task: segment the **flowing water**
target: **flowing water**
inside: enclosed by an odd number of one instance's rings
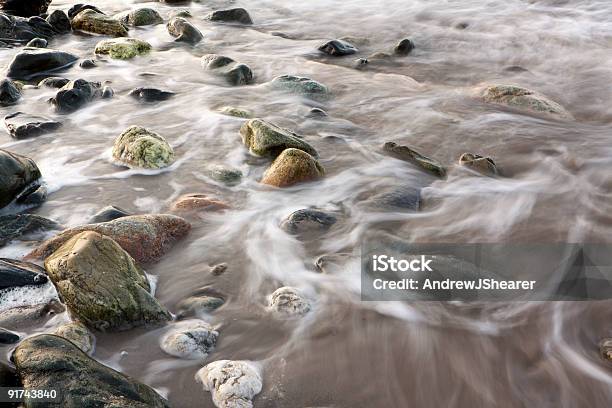
[[[146,272],[157,277],[156,297],[174,313],[178,302],[204,286],[224,294],[227,304],[206,319],[220,328],[219,344],[209,359],[247,359],[262,363],[265,387],[253,402],[258,407],[606,407],[612,403],[612,370],[598,355],[598,341],[612,334],[610,302],[543,302],[477,305],[454,303],[360,302],[360,240],[367,231],[387,230],[410,240],[440,242],[612,242],[612,91],[612,2],[600,0],[386,0],[312,1],[268,0],[264,1],[204,1],[185,4],[206,39],[195,47],[175,45],[163,25],[132,29],[129,34],[152,43],[155,52],[128,62],[109,60],[90,70],[73,67],[62,76],[110,83],[116,94],[112,100],[95,102],[73,114],[61,116],[64,126],[56,133],[19,142],[0,134],[0,147],[33,157],[52,193],[37,213],[72,227],[83,223],[102,206],[114,204],[136,213],[164,212],[180,194],[202,192],[231,204],[230,211],[206,213],[194,219],[192,233]],[[95,358],[154,387],[176,407],[213,407],[211,397],[192,378],[203,363],[170,358],[159,349],[159,339],[167,328],[98,334]],[[257,183],[270,162],[250,156],[240,141],[239,128],[244,121],[215,112],[221,105],[239,106],[302,135],[318,150],[327,175],[323,181],[275,190]],[[112,140],[130,125],[143,125],[163,135],[173,146],[179,160],[161,172],[126,170],[109,161]],[[386,140],[408,145],[450,166],[466,151],[493,157],[505,177],[482,178],[453,166],[445,180],[434,180],[409,164],[384,156],[380,148]],[[565,121],[533,116],[483,103],[476,95],[483,84],[511,83],[537,90],[566,107],[575,119]],[[280,230],[279,222],[293,211],[310,205],[337,212],[340,221],[322,237],[304,243]],[[279,286],[297,286],[315,302],[314,311],[302,320],[277,320],[266,311],[266,296]],[[224,54],[249,65],[255,73],[255,86],[228,87],[202,69],[198,58],[207,53]],[[362,204],[365,198],[394,185],[424,186],[422,208],[417,212],[382,211]],[[305,75],[329,86],[334,97],[318,102],[273,91],[265,83],[280,74]],[[202,18],[209,10],[231,6],[246,7],[255,23],[251,28],[213,24]],[[417,47],[409,56],[355,70],[353,59],[391,50],[404,37],[412,38]],[[55,94],[53,89],[28,89],[19,106],[1,109],[2,115],[18,110],[54,116],[46,100]],[[353,58],[324,58],[315,49],[322,40],[351,36],[361,52]],[[56,36],[49,46],[91,58],[98,37],[83,35]],[[206,177],[205,166],[216,163],[238,167],[245,174],[242,184],[228,188]],[[177,92],[172,100],[152,105],[138,104],[126,94],[141,85]],[[138,6],[155,6],[164,17],[177,8],[162,3],[107,0],[94,3],[109,15]],[[0,249],[0,255],[16,257],[28,251],[28,245],[16,244]],[[59,315],[42,327],[30,327],[28,334],[47,331],[67,317]],[[309,109],[316,106],[328,111],[327,119],[307,118]],[[209,273],[210,266],[226,262],[228,271],[217,278]],[[322,255],[329,255],[325,273],[318,273],[314,262]],[[19,49],[0,50],[0,64],[6,64]],[[66,10],[72,2],[55,0],[52,7]]]

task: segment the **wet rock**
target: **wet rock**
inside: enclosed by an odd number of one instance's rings
[[[20,340],[20,336],[18,334],[0,327],[0,345],[8,345],[16,343]]]
[[[265,173],[260,183],[278,187],[287,187],[299,183],[313,181],[323,177],[324,173],[324,169],[314,157],[302,150],[290,148],[283,151],[274,161],[271,166]]]
[[[219,276],[226,272],[228,267],[226,263],[223,263],[212,266],[210,271],[211,275],[215,276]]]
[[[180,17],[174,17],[167,23],[167,27],[168,33],[172,36],[176,38],[175,41],[179,42],[183,42],[194,45],[200,42],[204,37],[202,33],[192,24],[185,19]]]
[[[210,13],[205,18],[210,21],[221,22],[238,23],[247,25],[254,24],[248,12],[243,8],[233,8],[231,9],[221,10],[217,10]]]
[[[225,77],[228,83],[232,85],[246,85],[252,83],[253,79],[253,74],[250,68],[245,64],[239,63],[228,57],[215,54],[207,54],[202,57],[201,62],[204,69],[211,71],[217,75]]]
[[[110,86],[107,86],[103,87],[101,94],[102,99],[111,99],[114,95],[114,91]]]
[[[395,187],[387,190],[375,195],[368,200],[368,203],[373,207],[377,209],[398,211],[396,210],[410,210],[415,211],[419,209],[420,203],[420,189],[413,187],[401,186],[403,187]]]
[[[192,16],[191,12],[189,10],[183,9],[185,10],[178,10],[171,12],[170,17],[170,19],[174,18],[174,17],[191,18]]]
[[[70,82],[70,80],[66,78],[58,77],[48,77],[40,81],[37,86],[40,87],[38,88],[45,87],[60,89]]]
[[[227,209],[230,207],[225,203],[215,199],[210,198],[204,194],[187,194],[180,197],[172,204],[171,209],[172,212],[206,211],[217,211]]]
[[[0,106],[8,106],[16,104],[22,96],[20,87],[14,82],[9,79],[5,79],[0,82]]]
[[[139,326],[157,324],[170,320],[171,314],[150,295],[150,285],[144,273],[136,264],[133,258],[109,237],[92,231],[85,231],[73,236],[45,260],[45,266],[64,302],[73,314],[89,327],[99,330],[124,330]]]
[[[228,116],[231,116],[239,118],[251,118],[253,114],[249,111],[241,108],[229,106],[225,106],[218,109],[219,112]]]
[[[207,175],[214,180],[227,185],[232,186],[236,185],[240,183],[242,178],[242,173],[240,170],[227,167],[220,165],[209,165],[206,170]]]
[[[41,38],[35,38],[31,40],[26,44],[26,47],[43,48],[47,48],[48,44],[48,40]]]
[[[469,168],[485,175],[493,176],[498,175],[498,171],[495,163],[492,159],[488,157],[484,157],[480,155],[471,153],[463,153],[459,160],[459,164]]]
[[[91,69],[96,67],[97,66],[96,62],[92,59],[84,59],[79,65],[81,68],[86,69]]]
[[[188,359],[205,359],[213,350],[216,344],[219,333],[211,326],[203,321],[193,320],[176,323],[174,328],[163,337],[161,341],[161,347],[163,351],[170,355],[181,358]]]
[[[347,41],[339,40],[331,40],[319,46],[318,50],[326,54],[333,56],[343,56],[355,54],[359,50],[354,46]]]
[[[308,313],[311,309],[310,303],[301,295],[300,291],[292,287],[281,287],[273,292],[270,296],[269,301],[269,306],[270,310],[284,317],[301,317]]]
[[[141,8],[124,13],[122,13],[114,17],[124,24],[132,26],[139,26],[154,25],[163,23],[163,19],[159,13],[155,9],[147,8]]]
[[[601,355],[604,360],[612,361],[612,339],[610,338],[606,338],[601,341],[599,347],[600,345],[600,353]]]
[[[67,407],[76,407],[169,408],[168,402],[160,396],[151,388],[94,360],[69,341],[61,337],[48,334],[44,334],[25,339],[13,352],[12,359],[26,390],[35,389],[52,389],[61,390],[58,394],[61,398],[56,406]],[[26,406],[40,406],[34,403]]]
[[[482,94],[482,96],[485,102],[499,104],[535,113],[541,113],[548,114],[568,119],[572,117],[570,113],[565,110],[562,106],[544,96],[526,88],[510,85],[494,85],[486,88]]]
[[[44,269],[32,263],[4,258],[0,258],[0,289],[27,286],[36,286],[45,284],[48,280]]]
[[[177,305],[178,310],[177,317],[182,319],[188,317],[200,316],[204,314],[213,312],[224,304],[224,299],[219,297],[202,295],[204,296],[193,296],[183,300]]]
[[[111,238],[115,241],[138,262],[146,264],[157,260],[178,240],[186,236],[191,228],[190,224],[181,217],[165,214],[149,214],[147,215],[137,215],[124,217],[107,222],[94,224],[89,224],[65,230],[55,237],[44,242],[28,256],[35,258],[45,258],[50,255],[71,238],[84,231],[93,231]]]
[[[446,169],[437,161],[421,154],[407,146],[397,144],[393,142],[386,142],[383,146],[384,151],[391,156],[403,161],[411,163],[439,177],[446,177]]]
[[[19,16],[26,17],[37,16],[46,13],[51,0],[0,0],[0,10],[9,14]]]
[[[91,218],[90,223],[99,223],[106,222],[132,215],[128,212],[119,207],[115,206],[106,206],[99,211]]]
[[[204,389],[211,393],[213,402],[217,408],[253,408],[252,399],[262,391],[262,378],[259,367],[250,361],[244,361],[218,360],[207,365],[201,369],[196,374],[196,381],[202,384]]]
[[[108,55],[114,59],[129,59],[149,53],[152,48],[150,44],[141,40],[133,38],[117,38],[115,39],[103,40],[96,45],[95,49],[95,53],[99,55]]]
[[[65,52],[51,49],[31,48],[23,48],[12,60],[9,64],[7,74],[8,78],[28,80],[35,76],[56,71],[67,68],[75,63],[79,59],[75,55]]]
[[[169,99],[175,95],[175,93],[158,89],[152,88],[134,88],[128,95],[142,102],[153,102],[164,101]]]
[[[104,14],[101,10],[96,7],[92,5],[84,4],[79,3],[74,5],[69,9],[68,14],[68,18],[72,19],[78,15],[81,11],[88,10],[92,10],[100,14]]]
[[[308,113],[306,116],[309,118],[314,118],[318,119],[320,118],[324,118],[328,116],[327,112],[322,109],[318,108],[312,108]]]
[[[11,136],[16,139],[21,139],[35,137],[55,131],[61,127],[61,123],[44,117],[26,114],[22,112],[17,112],[5,117],[4,120],[5,126]]]
[[[354,256],[350,253],[334,253],[323,255],[316,259],[315,265],[319,272],[327,274],[334,274],[346,270],[347,264]]]
[[[128,37],[128,32],[127,27],[119,21],[112,18],[93,9],[88,8],[82,10],[72,18],[71,24],[73,29],[93,33],[118,37]]]
[[[334,215],[321,211],[313,209],[301,209],[294,212],[281,222],[280,228],[291,234],[303,234],[317,232],[327,231],[332,225],[336,223],[337,219]]]
[[[168,166],[174,161],[174,152],[172,148],[162,136],[156,133],[139,126],[132,126],[127,129],[115,140],[112,153],[114,159],[129,167],[145,168],[152,169],[160,169]]]
[[[15,215],[8,215],[0,216],[0,248],[9,242],[16,239],[27,239],[31,238],[35,235],[54,230],[62,229],[61,225],[52,220],[32,214],[19,214]]]
[[[28,196],[36,193],[40,184],[41,173],[33,160],[24,156],[1,149],[0,150],[0,208],[3,208],[15,200],[22,203],[28,201]]]
[[[58,314],[63,313],[66,309],[57,299],[53,299],[48,302],[25,306],[14,307],[0,312],[0,327],[9,328],[13,330],[22,330],[32,328],[38,328],[42,326],[49,320]]]
[[[55,32],[59,34],[63,34],[71,32],[72,28],[70,20],[68,16],[61,10],[54,10],[46,19],[47,23],[52,27]]]
[[[310,97],[321,97],[329,94],[328,88],[324,85],[316,81],[309,78],[290,75],[283,75],[273,79],[270,83],[272,88]]]
[[[56,328],[52,334],[67,339],[75,345],[82,351],[88,354],[92,354],[94,347],[95,339],[93,335],[84,324],[75,321],[63,324]]]
[[[21,383],[14,369],[8,365],[0,362],[0,387],[20,387]],[[11,407],[11,408],[21,406],[16,403],[10,404],[12,403],[5,403],[6,408]]]
[[[296,134],[290,131],[265,120],[256,118],[248,121],[242,125],[240,132],[244,145],[248,147],[251,153],[261,156],[277,157],[280,153],[289,148],[299,149],[316,157],[318,155],[315,149]]]
[[[0,13],[0,37],[7,47],[10,44],[17,44],[21,45],[30,40],[38,37],[46,39],[53,37],[56,33],[51,25],[46,21],[40,17],[36,17],[24,18]]]
[[[406,38],[400,41],[394,48],[394,53],[397,55],[404,56],[410,54],[411,51],[415,48],[414,44],[410,39]]]
[[[54,107],[57,112],[66,114],[74,112],[96,99],[102,96],[101,83],[90,82],[83,79],[77,79],[77,80],[69,82],[58,91],[54,98],[50,99],[49,101]]]

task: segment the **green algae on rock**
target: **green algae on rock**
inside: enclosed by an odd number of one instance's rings
[[[121,38],[104,40],[98,43],[95,48],[95,53],[101,55],[108,55],[114,59],[130,59],[150,52],[152,48],[150,44],[141,40],[133,38],[125,38]]]
[[[240,132],[244,145],[248,147],[251,153],[261,156],[269,156],[275,158],[283,151],[289,148],[293,148],[302,150],[313,156],[319,156],[315,149],[296,134],[286,129],[280,127],[272,123],[259,118],[255,118],[248,121],[242,125]]]
[[[247,119],[252,117],[253,116],[251,112],[245,109],[240,108],[238,107],[228,106],[224,106],[220,108],[219,107],[218,112],[228,116],[231,116],[239,118],[243,118]]]
[[[328,95],[329,91],[328,87],[316,81],[309,78],[291,75],[284,75],[274,78],[270,83],[273,88],[279,90],[286,91],[300,95],[312,97],[324,97]]]
[[[158,169],[166,167],[171,164],[174,159],[174,152],[172,148],[163,137],[156,133],[139,126],[132,126],[127,129],[115,140],[112,152],[113,158],[130,167],[134,167],[152,169]]]
[[[73,18],[71,23],[73,29],[99,34],[108,35],[118,37],[127,37],[128,33],[127,27],[119,21],[111,17],[91,9],[84,9]]]
[[[149,8],[141,8],[134,10],[117,14],[118,15],[113,16],[124,24],[132,26],[142,26],[159,24],[163,23],[163,19],[159,13],[155,9]]]
[[[319,179],[324,175],[324,170],[322,166],[314,157],[302,150],[292,148],[288,148],[281,153],[274,161],[271,166],[265,173],[261,181],[261,183],[279,187],[287,187],[298,183],[312,181]]]

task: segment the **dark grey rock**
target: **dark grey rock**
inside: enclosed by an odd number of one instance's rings
[[[322,109],[318,108],[313,108],[308,112],[307,117],[312,118],[323,118],[328,116],[327,112]]]
[[[97,65],[95,61],[91,59],[86,59],[80,62],[79,66],[84,69],[88,69],[95,68]]]
[[[68,33],[72,31],[71,23],[69,18],[64,11],[60,10],[54,10],[46,19],[47,23],[52,27],[55,32],[59,34],[63,34]]]
[[[87,81],[83,79],[78,79],[74,81],[71,81],[59,90],[55,97],[50,100],[50,102],[55,108],[58,113],[71,113],[81,108],[96,98],[101,97],[102,95],[101,84]]]
[[[137,88],[130,91],[129,96],[130,96],[142,102],[153,102],[164,101],[169,99],[175,95],[173,92],[165,91],[159,89],[151,88]]]
[[[183,300],[177,305],[178,311],[177,318],[182,319],[201,315],[205,313],[209,313],[221,307],[225,302],[223,298],[218,296],[200,295],[202,296],[193,296]]]
[[[0,82],[0,106],[7,106],[12,105],[18,102],[21,97],[21,92],[14,82],[8,79],[5,79]]]
[[[48,39],[52,37],[56,34],[52,26],[43,19],[39,17],[24,18],[12,16],[2,13],[0,13],[0,38],[7,44],[24,44],[28,41],[38,37],[41,38]]]
[[[38,189],[41,175],[40,171],[33,160],[24,156],[1,149],[0,150],[0,208],[3,208],[15,200],[22,201],[27,201],[29,195],[35,193]]]
[[[185,42],[194,45],[200,42],[204,37],[202,33],[195,26],[185,19],[181,17],[173,17],[167,24],[167,29],[170,35],[176,38],[175,41],[180,42]]]
[[[254,24],[248,12],[243,8],[233,8],[231,9],[221,10],[217,10],[212,12],[205,17],[208,20],[218,22],[225,22],[245,24],[247,25]]]
[[[216,75],[224,77],[230,85],[246,85],[252,83],[253,79],[253,75],[252,71],[248,65],[239,63],[228,57],[215,54],[207,54],[202,57],[202,65],[206,70],[210,70]]]
[[[35,38],[31,40],[26,44],[26,47],[43,48],[47,48],[48,44],[47,40],[43,38]]]
[[[17,375],[14,369],[8,365],[0,362],[0,387],[20,387],[21,384]],[[18,405],[17,403],[13,404],[5,403],[6,408],[13,407],[17,407]]]
[[[91,224],[111,221],[120,218],[132,215],[132,214],[121,208],[116,206],[108,206],[103,208],[93,216],[89,222]]]
[[[59,89],[66,85],[66,84],[70,82],[70,80],[66,78],[60,77],[49,77],[44,79],[38,83],[38,87],[46,87]]]
[[[0,345],[8,345],[13,344],[18,342],[20,338],[18,334],[3,328],[0,328]]]
[[[0,10],[12,15],[25,17],[36,16],[46,13],[51,0],[0,0]]]
[[[54,230],[60,230],[64,228],[61,225],[54,221],[46,218],[31,214],[21,214],[17,215],[6,215],[0,216],[0,248],[12,240],[25,238],[28,239],[33,237],[34,235]]]
[[[114,90],[109,86],[105,86],[102,90],[102,91],[101,95],[102,99],[111,99],[114,95]]]
[[[397,55],[407,55],[415,48],[414,44],[410,39],[406,38],[404,39],[403,39],[396,45],[394,49],[394,53]]]
[[[359,50],[354,46],[347,41],[339,40],[332,40],[325,43],[318,47],[318,50],[329,55],[334,56],[343,56],[355,54]]]
[[[3,258],[0,258],[0,289],[34,285],[36,286],[45,284],[48,280],[45,270],[36,264],[15,260]]]
[[[320,232],[328,230],[333,225],[337,222],[337,218],[333,215],[325,212],[313,209],[300,209],[289,215],[280,225],[281,229],[291,234],[298,234],[298,235],[315,232]]]
[[[68,17],[71,19],[73,18],[82,11],[89,9],[96,11],[96,12],[101,14],[105,14],[96,7],[92,5],[84,4],[79,3],[74,5],[69,9],[68,13]]]
[[[16,112],[5,117],[4,122],[9,134],[16,139],[21,139],[40,136],[41,135],[55,131],[61,127],[61,123],[41,116],[37,116],[23,113],[24,112]]]
[[[36,76],[64,69],[72,65],[78,60],[77,56],[66,52],[49,49],[31,48],[26,48],[17,54],[9,64],[7,75],[10,78],[27,80]]]
[[[407,187],[396,187],[375,195],[368,200],[368,203],[376,209],[389,210],[411,210],[415,211],[418,210],[420,203],[420,189],[413,187]]]

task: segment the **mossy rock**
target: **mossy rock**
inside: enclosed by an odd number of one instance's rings
[[[115,39],[104,40],[98,43],[95,48],[95,53],[101,55],[108,55],[114,59],[129,59],[149,53],[152,48],[150,44],[141,40],[133,38],[119,38]]]
[[[156,133],[139,126],[132,126],[126,130],[115,140],[112,152],[113,158],[130,167],[135,167],[151,169],[158,169],[166,167],[172,163],[174,159],[174,152],[172,148],[163,137]]]
[[[274,78],[270,83],[273,88],[279,90],[286,91],[300,95],[319,98],[328,96],[330,92],[327,86],[309,78],[291,75],[284,75]]]
[[[255,118],[248,121],[241,127],[240,132],[244,145],[248,147],[251,153],[261,156],[277,157],[283,151],[289,148],[293,148],[302,150],[313,156],[317,157],[318,153],[314,148],[294,133],[262,119]]]
[[[119,21],[109,16],[100,13],[92,9],[85,9],[80,12],[73,18],[71,23],[73,29],[99,34],[108,35],[118,37],[127,37],[128,33],[127,27]]]
[[[237,107],[229,106],[224,106],[220,108],[219,107],[218,112],[228,116],[231,116],[239,118],[246,118],[244,119],[252,118],[252,113],[248,110]]]
[[[64,338],[70,341],[85,353],[90,354],[93,352],[94,344],[95,340],[93,334],[89,331],[85,325],[77,321],[66,323],[56,328],[53,334]]]
[[[233,186],[240,183],[243,175],[241,170],[227,167],[220,165],[211,165],[207,167],[207,175],[214,180],[220,182],[229,186]]]
[[[403,161],[409,162],[439,177],[445,177],[446,173],[446,170],[442,164],[435,160],[425,156],[407,146],[399,145],[393,142],[386,142],[383,147],[383,150],[391,156]]]
[[[570,119],[573,116],[559,104],[536,92],[522,87],[511,85],[494,85],[486,88],[482,95],[484,102],[500,104],[519,109],[536,113],[542,113]]]
[[[459,164],[466,167],[485,175],[491,176],[495,176],[499,174],[497,167],[493,159],[476,154],[470,153],[463,153],[460,157]]]
[[[154,25],[163,23],[163,19],[159,13],[155,9],[149,8],[141,8],[127,12],[121,13],[114,17],[124,24],[132,26],[139,26]]]
[[[314,157],[302,150],[290,148],[283,151],[275,160],[270,167],[265,173],[261,181],[261,183],[279,187],[287,187],[299,183],[313,181],[321,178],[324,174],[324,170],[322,166]]]

